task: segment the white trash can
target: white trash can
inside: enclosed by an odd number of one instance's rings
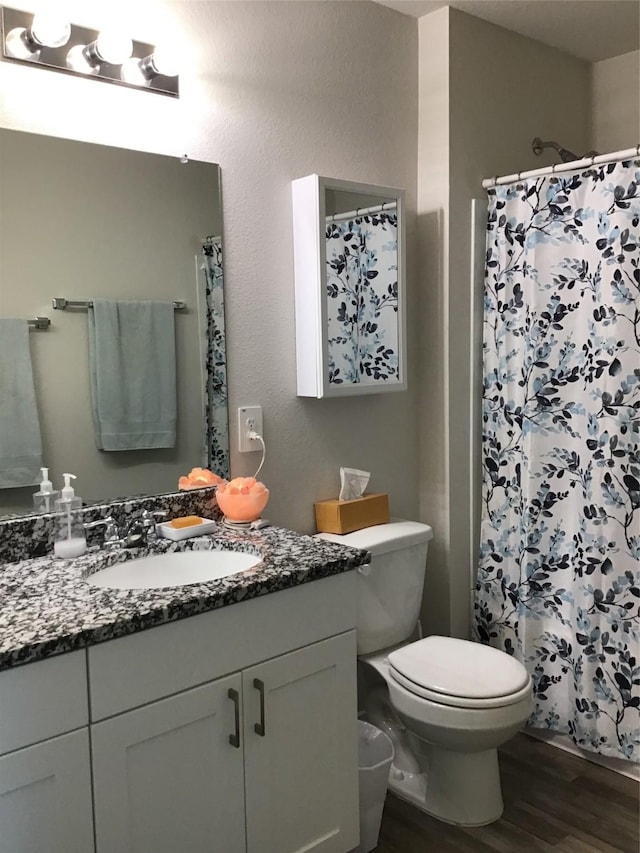
[[[363,721],[358,721],[359,780],[360,844],[351,853],[369,853],[377,846],[389,775],[394,753],[392,742],[386,734],[375,726]]]

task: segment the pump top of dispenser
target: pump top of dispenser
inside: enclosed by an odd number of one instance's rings
[[[51,494],[53,490],[53,484],[48,478],[49,469],[45,467],[40,469],[41,477],[40,487],[39,492],[44,495],[45,494]]]
[[[72,500],[75,496],[75,491],[70,482],[71,479],[77,479],[76,475],[68,473],[64,473],[63,476],[65,482],[64,486],[61,491],[61,500]]]
[[[65,484],[61,491],[61,495],[60,499],[56,501],[56,507],[58,512],[68,512],[77,510],[82,507],[82,499],[76,494],[74,489],[71,485],[71,480],[76,479],[76,475],[69,473],[63,473]]]

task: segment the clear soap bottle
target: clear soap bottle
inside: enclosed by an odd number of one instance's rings
[[[48,468],[40,468],[42,478],[39,490],[33,494],[33,499],[35,512],[40,513],[49,513],[55,511],[55,504],[60,496],[60,491],[53,489],[52,483],[48,478]]]
[[[82,504],[82,499],[76,495],[74,490],[69,481],[76,478],[74,474],[64,473],[65,485],[61,491],[61,498],[56,503],[57,520],[54,545],[54,554],[61,558],[70,558],[80,556],[86,552],[86,541],[85,530],[81,512]]]

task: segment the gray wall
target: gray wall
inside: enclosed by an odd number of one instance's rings
[[[640,51],[635,51],[592,64],[590,147],[602,153],[607,153],[635,147],[640,141]]]
[[[102,3],[72,2],[73,22],[91,24],[111,13],[129,22],[132,36],[151,41],[163,26],[187,46],[179,100],[2,62],[0,66],[0,122],[2,126],[175,155],[220,163],[222,171],[225,269],[232,446],[231,468],[234,476],[254,473],[260,454],[237,454],[235,408],[250,404],[263,405],[267,460],[261,476],[272,492],[267,516],[275,522],[308,532],[314,528],[313,501],[338,496],[340,465],[371,470],[371,489],[389,492],[392,512],[410,518],[417,515],[417,390],[415,358],[409,368],[410,392],[342,400],[312,400],[296,398],[291,180],[312,173],[408,189],[410,301],[415,302],[415,202],[417,126],[417,32],[415,21],[386,8],[365,2],[188,2]],[[415,328],[410,329],[409,346],[415,348]]]

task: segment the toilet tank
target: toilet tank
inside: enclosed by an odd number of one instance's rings
[[[416,625],[422,601],[428,544],[434,535],[431,527],[417,522],[394,520],[392,522],[363,529],[344,535],[321,533],[318,537],[346,545],[371,551],[372,559],[369,574],[359,570],[358,585],[357,650],[359,655],[371,653],[400,643],[409,638]]]

